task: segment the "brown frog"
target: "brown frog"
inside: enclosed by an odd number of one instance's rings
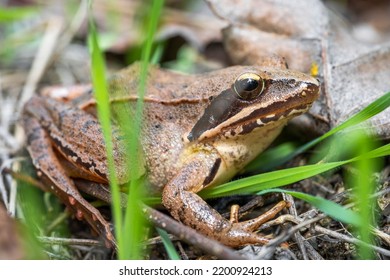
[[[315,78],[292,70],[255,66],[236,66],[204,74],[192,76],[172,72],[150,66],[145,97],[144,117],[140,141],[144,156],[144,170],[151,186],[162,193],[162,202],[175,219],[226,245],[235,247],[247,244],[264,244],[268,240],[254,232],[262,220],[258,219],[235,223],[224,218],[196,194],[201,190],[217,185],[228,180],[271,143],[290,119],[307,111],[319,95],[319,83]],[[87,87],[65,91],[66,95],[71,92],[76,95],[66,102],[58,96],[59,90],[49,92],[49,97],[34,96],[24,107],[23,122],[27,137],[28,149],[39,176],[46,184],[80,219],[84,219],[110,242],[115,242],[110,227],[99,212],[81,196],[74,182],[75,177],[90,181],[108,184],[108,173],[105,147],[100,125],[96,117],[95,102]],[[137,100],[137,91],[139,79],[139,65],[137,64],[123,70],[111,78],[109,90],[112,104],[123,101],[132,109]],[[118,177],[121,184],[125,183],[128,179],[124,162],[123,138],[114,133],[114,152]]]

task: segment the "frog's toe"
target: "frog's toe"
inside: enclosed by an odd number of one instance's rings
[[[277,214],[287,206],[287,202],[281,201],[272,208],[266,212],[259,216],[253,219],[241,222],[238,222],[238,207],[234,206],[231,212],[230,221],[231,227],[226,233],[223,239],[219,240],[227,246],[236,247],[247,245],[262,245],[266,244],[271,240],[255,232],[259,227],[261,225],[270,220],[274,219]]]
[[[285,208],[288,206],[286,201],[280,201],[280,202],[276,204],[276,205],[266,212],[259,216],[253,219],[241,222],[236,223],[233,225],[236,225],[246,231],[253,232],[257,230],[259,226],[260,226],[266,222],[275,218],[275,216]],[[234,220],[238,220],[235,218],[233,219],[231,214],[231,221]]]

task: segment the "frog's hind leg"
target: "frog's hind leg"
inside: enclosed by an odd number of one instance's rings
[[[65,205],[74,211],[75,214],[78,219],[85,219],[91,226],[94,230],[103,235],[108,243],[112,246],[116,247],[115,240],[111,230],[110,225],[103,217],[100,212],[84,199],[78,191],[73,182],[67,175],[57,158],[46,131],[41,126],[38,120],[30,116],[25,116],[23,119],[23,124],[26,129],[27,133],[28,150],[33,160],[33,163],[37,170],[38,175],[49,187],[50,191],[56,194]]]
[[[235,247],[251,244],[265,244],[269,242],[268,239],[252,231],[252,226],[245,224],[237,223],[233,223],[221,216],[216,210],[211,207],[200,197],[196,193],[206,187],[210,179],[218,168],[217,166],[220,161],[218,157],[208,153],[199,152],[196,156],[187,163],[182,169],[164,188],[162,195],[162,200],[163,204],[170,212],[175,219],[181,221],[182,223],[195,229],[207,236],[216,240],[228,246]]]

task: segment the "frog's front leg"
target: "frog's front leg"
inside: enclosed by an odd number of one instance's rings
[[[240,223],[233,223],[221,216],[216,210],[212,208],[200,197],[196,193],[208,185],[215,175],[221,163],[221,159],[216,155],[205,152],[201,152],[189,161],[181,170],[165,187],[162,194],[163,205],[168,209],[174,218],[208,236],[228,246],[235,247],[250,244],[266,244],[269,240],[253,232],[264,220],[257,222],[256,219]]]
[[[33,160],[34,166],[36,167],[38,176],[43,180],[53,193],[57,195],[66,206],[73,210],[77,218],[86,220],[94,229],[105,237],[108,243],[115,247],[115,240],[111,231],[110,225],[103,217],[97,209],[95,208],[84,199],[79,192],[73,182],[67,175],[60,162],[57,157],[58,156],[53,149],[51,141],[46,130],[41,125],[37,119],[30,115],[25,115],[23,119],[23,124],[26,129],[27,133],[28,150]]]

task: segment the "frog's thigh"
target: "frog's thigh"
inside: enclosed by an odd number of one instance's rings
[[[192,159],[164,188],[162,195],[162,200],[163,204],[170,212],[174,218],[210,237],[226,245],[234,247],[249,244],[263,244],[269,241],[245,228],[241,228],[238,224],[233,224],[229,221],[221,216],[217,211],[212,208],[202,199],[196,193],[204,187],[203,183],[207,182],[208,176],[210,176],[217,158],[206,160],[204,156],[200,156]]]
[[[104,235],[109,242],[113,243],[115,242],[111,232],[109,223],[101,216],[100,212],[86,201],[80,194],[71,179],[66,174],[56,156],[47,133],[41,126],[37,119],[29,117],[25,117],[23,120],[23,125],[29,133],[27,134],[28,148],[30,154],[33,160],[39,176],[41,176],[44,181],[50,184],[50,189],[60,197],[61,201],[71,209],[75,211],[77,217],[86,219],[91,226],[100,233]]]

